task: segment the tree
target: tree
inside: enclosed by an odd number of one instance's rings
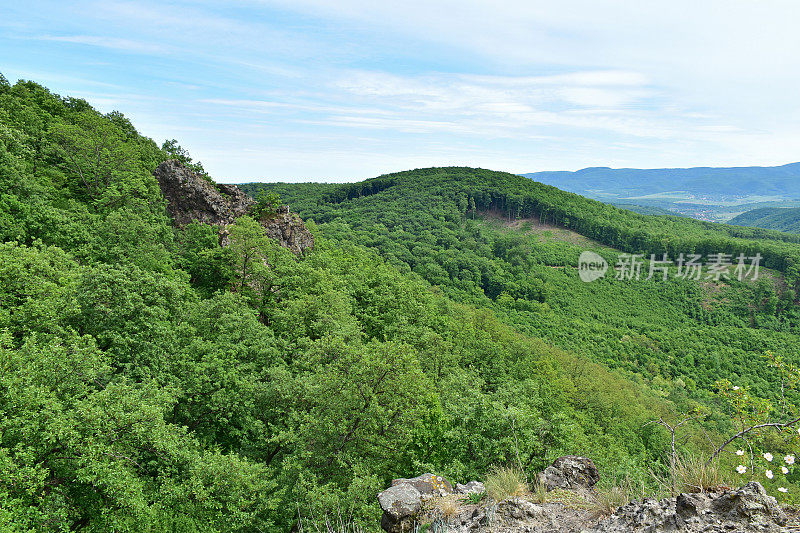
[[[188,151],[182,147],[175,138],[170,140],[165,140],[161,147],[161,149],[169,159],[177,159],[187,167],[205,179],[211,182],[211,179],[200,161],[195,162]]]
[[[77,178],[92,198],[96,198],[115,181],[121,180],[135,172],[137,168],[138,146],[127,139],[125,132],[94,110],[78,113],[70,122],[62,121],[53,125],[52,134],[60,150],[65,170]]]
[[[293,264],[296,260],[290,250],[280,246],[275,240],[268,237],[263,227],[250,216],[242,216],[230,228],[230,247],[234,262],[234,272],[237,279],[236,290],[246,297],[261,314],[263,321],[267,316],[267,307],[280,298],[280,271]]]

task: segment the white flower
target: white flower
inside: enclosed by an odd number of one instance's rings
[[[738,386],[733,386],[733,390],[736,391],[737,391],[741,388]]]
[[[800,434],[800,427],[798,427],[798,434]]]
[[[743,456],[745,452],[741,449],[740,449],[736,451],[736,455],[741,456]]]
[[[784,462],[785,460],[786,464],[790,465],[794,464],[795,460],[795,457],[792,455],[787,455],[784,458]]]
[[[773,479],[773,474],[772,470],[766,470],[765,475],[768,479]]]
[[[740,474],[742,474],[746,473],[747,469],[747,467],[743,465],[739,465],[736,467],[736,471]]]
[[[781,470],[784,475],[787,474],[788,474],[789,471],[787,467],[783,466],[781,466]]]
[[[768,453],[764,453],[763,456],[766,461],[770,462],[773,460],[773,456],[771,453],[767,452]]]
[[[782,493],[786,493],[788,492],[787,488],[783,487],[779,487],[778,490],[778,491]]]

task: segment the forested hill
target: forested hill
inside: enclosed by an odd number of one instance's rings
[[[263,188],[279,192],[300,214],[318,223],[321,233],[339,242],[357,243],[372,248],[403,272],[416,273],[452,299],[489,309],[520,331],[543,338],[562,348],[645,379],[662,394],[687,407],[693,400],[710,405],[719,379],[728,377],[776,400],[779,390],[760,361],[767,348],[800,362],[800,313],[797,304],[797,236],[771,231],[709,223],[678,217],[640,215],[510,174],[470,168],[432,168],[392,174],[353,184],[316,186],[312,184],[244,184],[250,192]],[[680,254],[763,254],[768,265],[786,272],[785,278],[772,270],[751,281],[676,278],[674,269],[668,280],[648,279],[646,263],[640,280],[615,280],[613,274],[591,284],[579,281],[575,267],[582,250],[594,250],[614,266],[621,252],[668,253],[674,259]]]
[[[796,285],[800,264],[800,236],[757,228],[749,228],[699,221],[681,217],[643,215],[574,194],[512,174],[479,169],[450,167],[423,169],[387,175],[357,183],[316,188],[309,185],[287,185],[275,184],[267,186],[281,193],[304,214],[310,215],[319,221],[329,221],[346,212],[373,219],[387,227],[392,227],[397,217],[396,209],[422,218],[442,216],[446,218],[461,217],[480,211],[495,211],[510,219],[529,218],[569,229],[609,246],[629,252],[667,254],[675,258],[681,253],[728,253],[733,255],[762,253],[766,266],[785,272]],[[257,190],[259,184],[247,184],[242,187],[251,192]],[[383,210],[386,203],[393,205],[393,209]]]
[[[772,229],[792,233],[800,233],[800,208],[762,208],[749,211],[735,217],[729,221],[730,224],[735,225]]]

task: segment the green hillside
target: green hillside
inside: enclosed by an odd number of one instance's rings
[[[635,380],[644,380],[659,393],[684,406],[693,401],[710,404],[716,381],[723,377],[745,384],[761,395],[777,398],[775,379],[759,361],[765,350],[772,349],[795,361],[799,361],[796,259],[798,251],[797,236],[757,229],[741,228],[676,217],[645,217],[509,174],[469,168],[439,168],[404,172],[318,192],[311,185],[273,184],[263,186],[278,192],[304,216],[318,222],[322,233],[339,242],[353,242],[373,248],[400,270],[418,274],[453,299],[490,309],[515,328],[614,368],[622,369]],[[730,253],[763,254],[771,267],[785,270],[785,277],[773,270],[754,282],[669,279],[665,281],[620,281],[607,278],[590,284],[579,281],[575,268],[581,250],[594,249],[614,265],[621,251],[651,253]],[[253,192],[261,186],[252,183],[244,187]]]
[[[757,227],[776,230],[791,233],[800,233],[800,208],[762,208],[749,211],[735,217],[729,221],[729,224],[742,226]]]
[[[691,425],[678,444],[681,452],[696,453],[733,427],[724,398],[714,393],[716,379],[727,379],[777,403],[781,376],[759,359],[767,349],[800,362],[795,295],[800,235],[705,224],[676,217],[646,217],[503,173],[463,168],[415,170],[348,185],[272,185],[317,235],[313,252],[297,257],[271,240],[257,221],[244,215],[228,228],[230,245],[221,248],[217,228],[200,224],[174,228],[152,170],[165,159],[176,158],[204,174],[175,140],[159,145],[144,136],[120,113],[100,114],[82,99],[63,98],[30,81],[10,85],[0,76],[0,529],[11,531],[291,531],[300,519],[341,511],[366,531],[376,531],[380,513],[375,497],[393,478],[431,471],[459,482],[480,478],[494,465],[518,464],[531,477],[558,456],[576,453],[594,458],[606,484],[626,483],[656,492],[667,473],[669,437],[662,427],[647,422],[702,407],[707,413],[700,426]],[[772,271],[759,282],[615,281],[580,282],[574,267],[583,248],[592,248],[614,263],[621,250],[761,252]],[[774,441],[770,450],[782,452],[786,443]],[[789,389],[780,401],[797,402]]]
[[[488,304],[514,282],[499,276],[486,296],[479,291],[483,265],[474,265],[472,280],[442,292],[423,279],[446,275],[431,262],[431,272],[370,248],[341,238],[350,231],[343,222],[327,222],[313,252],[299,259],[272,243],[253,220],[243,216],[230,230],[232,246],[220,249],[215,228],[194,224],[177,231],[166,216],[165,203],[152,172],[157,163],[174,156],[202,170],[174,141],[161,146],[142,136],[121,113],[100,114],[82,100],[60,97],[29,81],[10,85],[0,78],[0,413],[0,523],[11,530],[168,531],[288,531],[298,519],[343,509],[368,531],[376,529],[380,512],[374,497],[392,478],[430,469],[457,482],[480,477],[493,465],[520,462],[532,474],[560,455],[579,452],[593,457],[609,481],[624,476],[649,484],[651,470],[663,472],[666,434],[645,421],[679,410],[664,395],[571,351],[558,348],[499,319]],[[436,243],[428,211],[420,209],[415,236],[428,246],[410,253],[425,255]],[[533,293],[560,289],[522,276],[519,291],[531,291],[530,306],[542,305]],[[464,222],[445,209],[433,211],[443,228]],[[341,192],[338,187],[294,188],[307,197]],[[265,258],[264,268],[244,269],[253,253]],[[559,261],[560,247],[542,250]],[[463,231],[482,231],[471,220]],[[389,242],[380,231],[374,238]]]

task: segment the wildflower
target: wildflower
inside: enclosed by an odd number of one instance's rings
[[[773,479],[773,474],[772,470],[766,470],[765,475],[768,479]]]
[[[733,390],[736,391],[737,391],[741,388],[738,386],[733,386]]]
[[[778,491],[782,493],[787,493],[788,491],[788,489],[784,487],[780,487],[779,486]]]
[[[736,467],[736,471],[740,474],[742,474],[746,473],[747,469],[747,467],[743,465],[739,465]]]
[[[787,474],[788,474],[789,471],[787,467],[785,466],[781,466],[781,470],[784,475]]]
[[[789,465],[793,465],[795,461],[795,457],[792,455],[787,455],[784,457],[784,461]]]
[[[773,456],[771,453],[767,452],[768,453],[764,453],[763,456],[766,461],[770,462],[773,460]]]
[[[740,449],[736,451],[736,455],[741,456],[743,456],[745,452],[741,449]]]

